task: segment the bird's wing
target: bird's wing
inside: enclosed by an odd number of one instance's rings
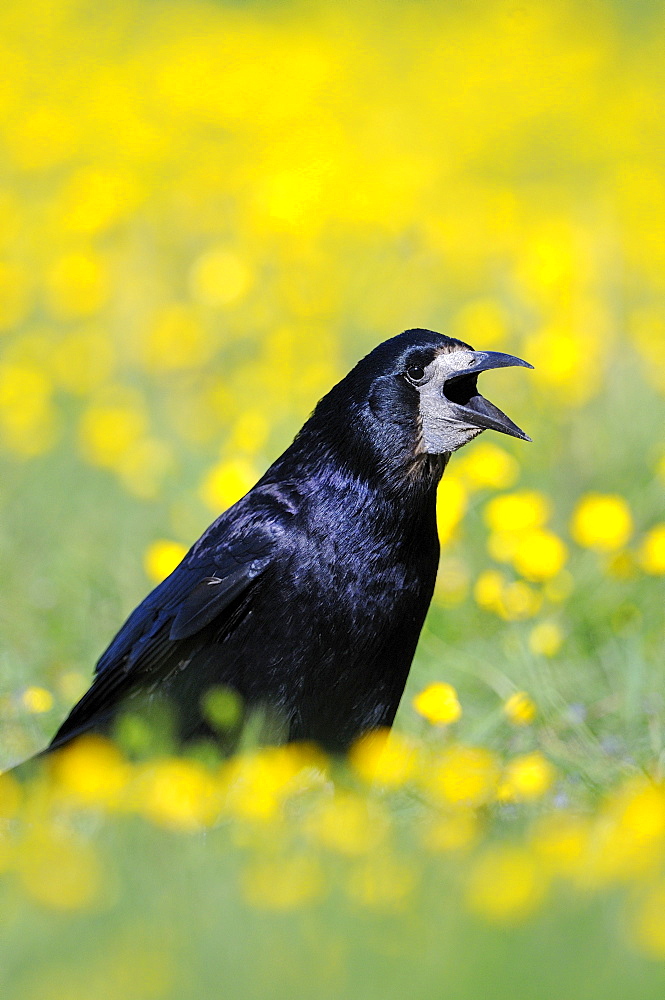
[[[145,688],[156,686],[177,665],[186,664],[200,643],[197,634],[217,619],[223,628],[225,613],[233,612],[234,603],[266,571],[278,552],[278,532],[257,528],[244,535],[218,545],[206,544],[206,535],[190,551],[179,566],[138,606],[115,637],[97,664],[95,680],[56,733],[50,746],[56,747],[113,715],[118,702],[138,686]]]

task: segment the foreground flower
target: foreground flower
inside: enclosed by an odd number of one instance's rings
[[[535,858],[524,848],[498,845],[486,849],[479,857],[471,869],[467,889],[467,904],[472,911],[491,921],[511,923],[525,918],[539,905],[545,896],[547,881]]]

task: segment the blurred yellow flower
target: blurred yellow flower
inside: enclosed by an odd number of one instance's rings
[[[105,302],[109,293],[110,280],[106,265],[100,256],[91,250],[69,252],[56,259],[50,267],[46,277],[47,300],[52,314],[59,319],[71,319],[87,316],[97,311]]]
[[[187,551],[186,547],[180,543],[171,540],[159,539],[149,545],[144,555],[144,569],[148,578],[156,583],[160,582],[168,576],[183,559]]]
[[[537,715],[537,707],[534,701],[526,692],[519,691],[512,694],[505,702],[503,708],[505,714],[509,721],[518,726],[527,725],[531,724],[535,719]]]
[[[505,577],[500,571],[490,569],[481,573],[476,582],[474,588],[474,597],[479,606],[487,610],[498,611],[501,605],[501,597],[505,586],[507,582]]]
[[[190,270],[189,283],[193,298],[205,305],[216,307],[224,307],[236,302],[246,295],[252,283],[252,273],[248,264],[229,248],[221,246],[209,249],[195,260]]]
[[[556,772],[552,764],[537,750],[514,758],[506,765],[499,790],[499,798],[505,801],[526,801],[539,798],[549,790],[555,780]]]
[[[443,546],[452,538],[465,513],[467,505],[467,491],[460,479],[449,472],[442,478],[437,491],[437,525],[440,542]]]
[[[270,428],[267,416],[259,410],[247,410],[239,415],[229,435],[229,446],[237,449],[241,452],[247,454],[254,454],[263,446],[268,436]]]
[[[471,911],[491,921],[506,923],[522,920],[535,910],[543,901],[547,888],[547,880],[532,854],[523,848],[497,845],[485,849],[474,863],[469,874],[466,894],[467,904]]]
[[[501,343],[505,338],[510,322],[510,317],[496,299],[476,299],[468,303],[454,315],[449,334],[454,337],[464,342],[492,347]]]
[[[282,804],[289,796],[305,789],[321,784],[325,770],[325,760],[310,747],[293,743],[285,746],[265,748],[231,758],[224,766],[221,780],[224,791],[224,808],[230,815],[267,823],[278,815]]]
[[[126,451],[143,436],[146,426],[146,418],[144,413],[136,407],[120,404],[92,405],[82,416],[79,431],[80,444],[84,455],[93,464],[105,467],[113,467],[121,460]]]
[[[449,724],[461,718],[462,710],[456,691],[451,685],[444,682],[433,682],[416,695],[413,699],[412,703],[415,710],[432,724]]]
[[[500,495],[489,501],[484,508],[484,518],[489,527],[495,532],[514,532],[529,529],[541,528],[549,518],[550,512],[550,504],[546,497],[541,492],[529,490]]]
[[[65,230],[89,236],[104,231],[127,217],[137,208],[140,198],[140,190],[136,177],[126,170],[116,170],[106,167],[82,167],[70,176],[60,197],[58,208],[60,223]]]
[[[80,803],[118,806],[123,792],[132,776],[132,769],[111,741],[95,735],[83,735],[53,755],[49,760],[49,770],[60,792]]]
[[[423,777],[425,785],[436,795],[452,805],[474,807],[487,803],[495,797],[500,775],[500,768],[498,760],[489,750],[479,747],[456,745],[446,750],[434,760]]]
[[[633,521],[629,506],[625,499],[618,495],[609,495],[590,493],[580,499],[574,511],[571,522],[571,533],[575,541],[581,546],[594,549],[600,552],[613,552],[623,547],[629,540],[633,532]]]
[[[218,513],[230,507],[250,490],[258,479],[258,474],[254,466],[249,460],[241,458],[224,459],[209,471],[200,488],[200,497],[213,512]]]
[[[45,688],[37,686],[30,686],[24,692],[21,698],[22,705],[30,712],[36,714],[50,711],[54,703],[53,695]]]
[[[482,489],[486,488],[501,489],[509,488],[517,480],[519,473],[519,465],[516,459],[506,451],[490,442],[481,441],[472,445],[468,454],[463,454],[456,464],[456,472],[471,489]]]
[[[386,729],[379,729],[364,735],[353,746],[349,755],[349,761],[353,769],[367,782],[376,782],[385,786],[397,787],[409,780],[415,771],[417,763],[417,749],[414,743],[399,732]]]
[[[538,528],[526,530],[518,535],[512,554],[512,564],[519,573],[531,582],[541,582],[551,579],[559,574],[565,564],[567,557],[567,548],[561,539],[555,534],[547,529]]]
[[[532,653],[539,655],[550,657],[555,656],[563,644],[564,636],[562,629],[554,622],[545,621],[534,626],[530,632],[528,638],[528,646]]]
[[[511,583],[507,583],[501,592],[497,610],[501,617],[509,621],[515,621],[524,620],[537,614],[542,604],[542,597],[537,591],[519,579]]]
[[[192,760],[172,758],[146,764],[138,771],[134,793],[139,810],[154,823],[176,830],[193,831],[211,824],[219,815],[221,804],[220,790],[209,772],[200,764]]]
[[[638,556],[640,564],[647,573],[655,575],[665,575],[665,523],[661,523],[654,526],[644,537],[640,546]]]

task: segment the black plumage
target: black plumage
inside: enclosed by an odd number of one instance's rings
[[[57,748],[86,731],[110,732],[119,713],[159,698],[171,703],[179,742],[216,737],[201,708],[207,690],[220,686],[237,691],[246,706],[265,706],[280,718],[287,739],[316,741],[331,752],[344,751],[364,730],[392,725],[434,588],[439,554],[435,510],[437,485],[451,452],[487,426],[525,438],[509,419],[476,393],[478,371],[521,362],[506,355],[474,351],[467,345],[426,330],[410,330],[379,345],[321,400],[295,439],[248,494],[218,518],[189,551],[178,567],[137,607],[100,658],[92,685],[57,731],[49,749]]]

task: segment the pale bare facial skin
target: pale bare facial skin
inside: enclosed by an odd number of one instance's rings
[[[456,451],[486,429],[491,429],[526,440],[531,439],[500,410],[478,393],[475,384],[476,374],[493,368],[513,366],[533,367],[527,363],[510,355],[494,352],[461,350],[442,352],[426,367],[422,378],[411,382],[420,394],[420,415],[422,427],[422,446],[425,453],[438,455]]]

